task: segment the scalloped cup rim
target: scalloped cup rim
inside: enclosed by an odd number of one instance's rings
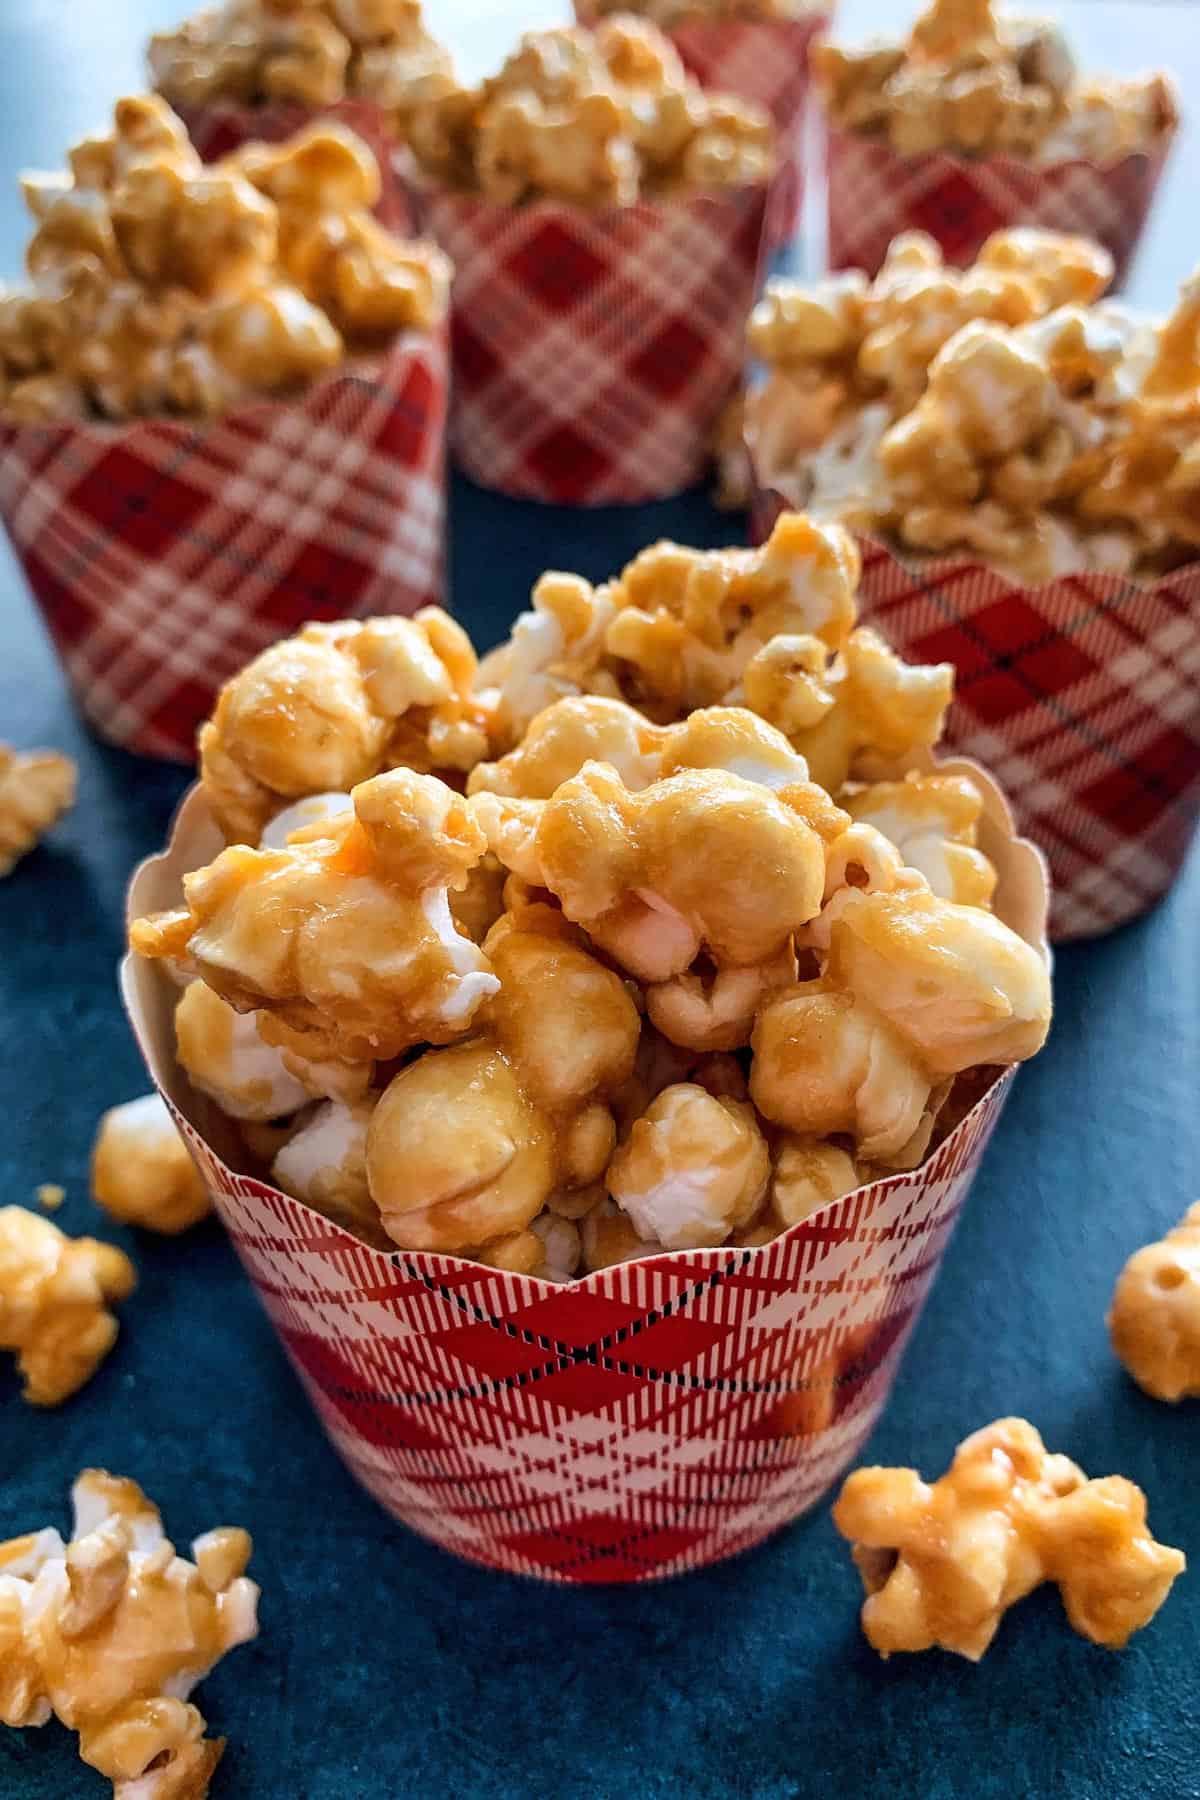
[[[451,1253],[408,1249],[376,1250],[301,1200],[232,1165],[213,1138],[233,1140],[233,1130],[214,1106],[195,1093],[175,1060],[170,1001],[175,991],[166,973],[127,950],[119,966],[119,985],[126,1013],[154,1084],[169,1106],[196,1132],[229,1179],[300,1207],[358,1253],[394,1266],[400,1257],[433,1274],[439,1267],[480,1268],[476,1260]],[[976,762],[962,757],[938,759],[928,752],[911,760],[909,767],[969,774],[985,801],[979,842],[998,868],[997,914],[1050,962],[1047,929],[1049,882],[1045,861],[1034,843],[1017,835],[1008,803],[994,778]],[[173,817],[165,848],[144,859],[131,874],[126,893],[126,921],[178,901],[180,877],[217,854],[225,843],[212,820],[201,786],[195,783],[183,796]],[[808,1231],[821,1215],[842,1201],[831,1201],[765,1245],[744,1247],[726,1245],[690,1250],[664,1250],[635,1260],[649,1264],[716,1264],[732,1255],[750,1259],[787,1237]],[[561,1291],[600,1291],[610,1270],[605,1267],[561,1284],[536,1276],[498,1270],[508,1279],[528,1283],[532,1293],[546,1295]],[[1002,1067],[944,1142],[965,1131],[970,1121],[1001,1084],[1011,1084],[1017,1065]],[[890,1173],[853,1191],[921,1184],[923,1164],[913,1170]]]

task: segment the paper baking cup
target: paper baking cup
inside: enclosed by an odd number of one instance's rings
[[[859,267],[872,277],[882,265],[892,238],[905,231],[920,230],[936,239],[947,262],[964,267],[974,261],[986,238],[996,230],[1018,226],[1046,228],[1096,239],[1112,253],[1116,269],[1114,286],[1120,286],[1137,246],[1170,148],[1169,139],[1152,153],[1134,153],[1106,166],[1079,159],[1041,165],[1008,157],[967,158],[941,153],[906,158],[876,138],[831,128],[828,135],[828,263],[832,269]]]
[[[177,109],[186,126],[193,145],[204,162],[212,163],[251,141],[281,143],[314,122],[327,121],[342,123],[365,141],[375,155],[381,177],[381,197],[374,211],[382,224],[399,235],[409,235],[413,222],[409,197],[396,156],[399,144],[381,109],[368,101],[346,100],[324,108],[310,109],[296,103],[272,101],[256,107],[222,100],[194,109]]]
[[[773,248],[790,240],[799,224],[804,198],[804,120],[809,87],[809,53],[811,42],[828,28],[830,11],[819,9],[794,18],[728,19],[692,17],[664,29],[690,74],[707,90],[730,94],[755,103],[769,111],[778,133],[780,164],[767,215],[767,239]],[[594,26],[600,18],[583,0],[576,0],[576,16],[580,24]]]
[[[414,610],[441,597],[448,355],[445,329],[402,336],[384,358],[347,366],[290,402],[266,402],[204,422],[162,417],[113,424],[73,421],[27,424],[0,421],[0,515],[45,619],[81,713],[102,737],[132,751],[184,761],[193,760],[195,734],[222,683],[267,644],[312,620]]]
[[[460,467],[478,484],[514,497],[577,505],[648,501],[674,495],[700,480],[710,459],[712,432],[742,369],[745,326],[757,294],[767,189],[752,188],[593,212],[546,200],[514,208],[442,189],[426,192],[422,224],[454,259],[452,333],[454,368],[450,445]]]
[[[859,536],[864,567],[857,597],[863,622],[877,626],[907,661],[954,663],[957,685],[944,736],[946,746],[985,763],[1003,784],[1020,828],[1045,852],[1052,876],[1050,936],[1058,942],[1101,935],[1144,914],[1165,896],[1182,868],[1200,813],[1200,562],[1148,583],[1108,574],[1081,574],[1026,587],[967,557],[905,563],[876,539]],[[751,539],[762,543],[789,501],[759,478],[751,513]]]
[[[810,1508],[858,1453],[879,1415],[1013,1076],[1004,1071],[921,1170],[869,1184],[759,1249],[676,1252],[612,1268],[564,1287],[435,1254],[372,1251],[308,1207],[243,1172],[227,1122],[191,1090],[173,1058],[172,988],[160,969],[130,956],[121,971],[124,1000],[149,1068],[193,1152],[244,1266],[337,1453],[384,1508],[427,1538],[478,1564],[564,1583],[640,1582],[703,1566],[746,1549]],[[1046,873],[1036,850],[1014,838],[1005,804],[991,779],[974,770],[985,794],[984,846],[999,867],[998,910],[1033,943],[1043,941]],[[178,814],[169,848],[135,872],[127,899],[130,917],[178,903],[182,876],[222,847],[202,794],[194,789]]]

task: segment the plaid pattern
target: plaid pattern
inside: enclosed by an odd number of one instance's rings
[[[859,1451],[880,1413],[1013,1076],[1000,1077],[921,1170],[879,1181],[824,1209],[763,1249],[673,1253],[617,1267],[560,1288],[440,1255],[374,1252],[299,1202],[225,1166],[183,1118],[175,1113],[237,1251],[338,1454],[385,1508],[416,1531],[472,1562],[562,1583],[646,1581],[703,1566],[746,1549],[812,1507]]]
[[[809,43],[824,33],[830,19],[827,12],[816,12],[792,19],[730,20],[693,19],[680,22],[669,34],[686,67],[705,89],[733,94],[762,106],[770,113],[779,135],[779,170],[772,188],[765,235],[772,250],[789,242],[800,225],[804,196],[804,125],[809,82]]]
[[[594,213],[546,200],[513,209],[445,190],[425,195],[425,224],[454,260],[452,449],[463,471],[482,485],[519,498],[582,505],[662,499],[700,481],[709,460],[712,429],[742,370],[744,328],[758,288],[766,190],[748,189]]]
[[[921,230],[935,237],[948,261],[961,266],[972,262],[990,232],[1012,226],[1035,226],[1093,237],[1108,248],[1116,264],[1115,284],[1121,283],[1145,225],[1169,145],[1152,154],[1134,153],[1105,168],[1079,159],[1040,166],[1007,157],[971,159],[938,153],[906,159],[884,142],[859,134],[830,129],[828,141],[828,261],[831,268],[860,267],[873,276],[883,262],[890,240],[903,231]]]
[[[379,166],[382,192],[375,214],[388,229],[403,237],[413,230],[411,207],[397,161],[397,140],[387,125],[385,116],[375,104],[359,100],[348,100],[314,111],[296,103],[276,101],[253,107],[230,101],[217,101],[203,107],[180,112],[193,144],[203,161],[211,164],[249,141],[282,142],[318,119],[344,123],[368,144]]]
[[[103,738],[143,754],[191,761],[195,735],[221,684],[262,648],[310,620],[412,610],[440,598],[444,502],[444,442],[448,379],[446,333],[403,336],[382,361],[347,367],[291,402],[267,402],[206,422],[159,418],[116,424],[88,423],[0,424],[0,514],[54,640],[81,711]]]
[[[864,562],[859,596],[863,618],[876,625],[903,656],[915,661],[952,661],[957,669],[956,698],[948,717],[945,746],[984,764],[1007,792],[1020,831],[1040,844],[1052,874],[1051,937],[1056,941],[1097,936],[1140,916],[1165,895],[1181,869],[1200,814],[1200,562],[1146,585],[1109,575],[1085,574],[1028,589],[964,557],[908,568],[880,543],[861,537]],[[784,503],[760,491],[752,515],[752,536],[762,542]]]

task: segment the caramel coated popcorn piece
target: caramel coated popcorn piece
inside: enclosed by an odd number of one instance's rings
[[[872,825],[897,847],[905,864],[925,876],[935,896],[964,904],[988,907],[996,885],[996,871],[976,845],[982,804],[979,793],[968,777],[942,774],[911,775],[903,781],[875,783],[842,798],[842,804],[855,820]]]
[[[591,764],[546,802],[537,822],[531,853],[538,883],[555,894],[568,917],[583,926],[594,941],[631,974],[646,982],[666,981],[688,970],[704,949],[718,967],[763,963],[778,953],[791,933],[817,913],[824,876],[824,845],[809,817],[824,813],[807,782],[774,791],[728,772],[687,768],[639,793],[629,793],[611,766]],[[490,846],[509,867],[518,859],[501,831]]]
[[[156,1092],[109,1109],[100,1122],[91,1157],[91,1190],[94,1201],[114,1219],[168,1235],[177,1235],[210,1214],[212,1202],[203,1180],[162,1098]]]
[[[1200,1206],[1198,1202],[1162,1240],[1139,1249],[1127,1262],[1117,1282],[1107,1321],[1114,1351],[1139,1386],[1154,1398],[1173,1403],[1200,1395]]]
[[[580,1233],[584,1270],[589,1273],[663,1252],[662,1247],[656,1240],[641,1239],[632,1220],[611,1198],[605,1196],[580,1220]]]
[[[1048,1032],[1051,1009],[1049,974],[1042,956],[987,911],[938,899],[918,878],[887,891],[842,886],[825,906],[817,933],[829,945],[821,975],[777,993],[759,1013],[754,1029],[751,1095],[764,1117],[794,1132],[822,1137],[847,1132],[868,1159],[904,1159],[905,1147],[920,1127],[940,1080],[978,1064],[1024,1060],[1038,1052]]]
[[[978,1662],[990,1644],[1007,1609],[1047,1580],[1058,1585],[1071,1626],[1094,1642],[1117,1650],[1153,1618],[1185,1564],[1183,1553],[1155,1542],[1147,1528],[1145,1495],[1134,1484],[1118,1476],[1090,1480],[1066,1456],[1048,1454],[1038,1433],[1024,1419],[1000,1420],[963,1441],[947,1474],[929,1485],[912,1469],[861,1468],[848,1477],[834,1510],[834,1524],[849,1541],[868,1596],[861,1611],[864,1634],[881,1655],[941,1647]]]
[[[203,980],[238,1011],[259,1013],[258,1029],[267,1041],[310,1061],[332,1060],[354,1065],[392,1058],[418,1042],[449,1042],[466,1030],[478,1005],[498,985],[483,955],[454,925],[447,896],[484,854],[486,842],[461,799],[433,777],[398,769],[359,785],[353,792],[354,811],[295,835],[282,851],[230,847],[209,867],[184,877],[185,908],[135,921],[129,935],[134,952],[152,958],[186,958]]]
[[[354,1065],[314,1059],[267,1042],[260,1033],[258,1013],[240,1013],[201,979],[190,982],[177,1003],[174,1019],[177,1057],[194,1088],[216,1102],[229,1117],[245,1122],[263,1124],[291,1117],[314,1098],[355,1097],[368,1086],[373,1064]]]
[[[594,30],[559,28],[526,34],[497,74],[474,89],[447,87],[411,111],[407,136],[417,158],[431,178],[474,190],[505,207],[548,196],[585,208],[627,207],[648,194],[711,190],[764,183],[774,167],[773,128],[765,110],[732,96],[708,93],[690,78],[669,41],[651,23],[624,16],[604,21]]]
[[[954,673],[952,664],[917,665],[905,663],[874,630],[862,626],[852,633],[840,655],[824,666],[811,640],[779,639],[766,646],[759,663],[777,679],[758,696],[768,719],[786,730],[792,744],[805,757],[814,780],[835,794],[865,761],[894,762],[939,742],[953,693]],[[747,700],[753,702],[755,672],[748,669]]]
[[[366,1163],[367,1133],[377,1097],[374,1093],[350,1102],[332,1099],[319,1106],[286,1141],[275,1156],[270,1171],[278,1185],[375,1247],[391,1248],[391,1241],[382,1228],[379,1212],[369,1193]]]
[[[78,770],[71,759],[52,751],[17,752],[0,743],[0,879],[11,872],[19,860],[37,845],[41,838],[74,803]]]
[[[25,1398],[33,1405],[58,1406],[88,1381],[115,1343],[119,1327],[110,1306],[129,1297],[137,1283],[134,1266],[121,1250],[90,1238],[69,1239],[49,1220],[16,1205],[0,1209],[0,1347],[16,1353]]]
[[[527,914],[505,915],[489,935],[484,950],[500,986],[479,1012],[474,1039],[447,1051],[427,1053],[396,1076],[379,1101],[368,1134],[367,1167],[370,1190],[390,1237],[405,1247],[470,1253],[527,1230],[554,1193],[587,1190],[603,1176],[617,1139],[611,1101],[632,1073],[639,1035],[638,1011],[620,978],[596,959],[560,917],[546,908],[530,908]],[[530,1271],[542,1255],[530,1245]]]
[[[772,1235],[802,1221],[820,1208],[852,1192],[871,1177],[842,1147],[825,1140],[785,1133],[780,1135],[773,1157],[769,1189],[768,1212],[773,1225]]]
[[[232,1527],[210,1531],[192,1544],[193,1563],[179,1556],[163,1532],[160,1514],[135,1483],[91,1468],[73,1486],[74,1528],[69,1543],[50,1527],[0,1545],[0,1720],[19,1729],[44,1725],[53,1716],[78,1733],[80,1758],[112,1782],[115,1800],[204,1800],[225,1741],[205,1738],[205,1719],[187,1697],[225,1653],[256,1636],[258,1588],[244,1573],[253,1547],[247,1532]]]
[[[465,771],[481,759],[488,746],[488,713],[472,691],[477,661],[464,631],[439,608],[425,608],[412,619],[391,617],[333,625],[313,625],[265,650],[223,687],[212,717],[198,733],[201,780],[215,816],[230,841],[258,843],[265,825],[290,801],[330,792],[343,792],[398,762],[424,771]]]
[[[751,1105],[711,1095],[702,1087],[683,1083],[669,1088],[657,1097],[615,1156],[606,1177],[613,1197],[630,1219],[639,1237],[675,1250],[718,1245],[753,1217],[766,1190],[770,1173],[770,1154]]]

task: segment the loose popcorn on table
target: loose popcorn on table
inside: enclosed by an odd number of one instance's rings
[[[111,1307],[129,1297],[137,1282],[132,1261],[118,1248],[87,1237],[72,1239],[47,1219],[16,1205],[0,1208],[0,1348],[15,1352],[25,1398],[33,1405],[59,1406],[88,1381],[115,1343],[119,1326]]]
[[[811,62],[830,119],[840,128],[886,139],[900,154],[914,156],[941,150],[970,157],[1000,154],[1046,163],[1078,158],[1107,165],[1134,151],[1153,151],[1169,138],[1178,124],[1177,101],[1169,78],[1161,72],[1124,80],[1109,76],[1080,78],[1070,47],[1053,20],[1003,15],[989,0],[934,0],[914,25],[907,44],[875,40],[856,50],[825,41],[812,46]]]
[[[120,419],[161,413],[212,416],[251,400],[303,387],[353,357],[377,353],[400,330],[429,330],[445,315],[450,266],[435,246],[393,238],[370,214],[380,190],[380,173],[368,146],[339,124],[316,124],[279,146],[254,143],[205,168],[166,102],[151,94],[117,101],[111,134],[75,145],[65,172],[25,175],[22,187],[36,226],[26,254],[28,284],[0,292],[0,411],[25,423],[61,417]]]
[[[1117,1282],[1107,1322],[1114,1351],[1139,1386],[1152,1397],[1172,1403],[1200,1396],[1200,1206],[1198,1202],[1163,1239],[1139,1249],[1127,1262]]]
[[[897,237],[873,283],[852,269],[807,287],[785,280],[772,281],[748,328],[751,350],[766,366],[767,380],[746,402],[748,431],[760,479],[803,501],[814,518],[878,536],[906,558],[967,554],[1019,581],[1035,583],[1085,569],[1151,577],[1195,558],[1200,545],[1200,467],[1193,447],[1200,417],[1200,278],[1185,283],[1176,310],[1163,321],[1141,320],[1101,296],[1113,270],[1106,252],[1082,239],[1023,227],[994,233],[968,270],[948,269],[933,241],[916,232]]]
[[[74,803],[77,781],[77,768],[70,758],[52,751],[17,752],[0,742],[0,879],[9,874],[20,860]]]
[[[74,1524],[68,1543],[50,1526],[0,1545],[0,1721],[15,1728],[40,1727],[54,1717],[79,1736],[80,1759],[112,1782],[114,1800],[203,1800],[224,1749],[224,1739],[207,1739],[205,1720],[188,1695],[228,1651],[256,1637],[259,1587],[245,1575],[253,1543],[241,1528],[219,1527],[194,1540],[190,1562],[165,1537],[159,1511],[136,1484],[96,1468],[83,1471],[72,1488]]]
[[[998,876],[984,846],[983,796],[968,776],[924,769],[952,696],[953,669],[907,665],[857,619],[858,552],[844,528],[785,514],[758,550],[701,552],[661,542],[600,588],[565,573],[545,576],[508,642],[481,663],[443,614],[311,628],[265,652],[227,685],[201,738],[203,790],[231,847],[184,879],[183,906],[133,923],[130,944],[186,984],[174,1003],[177,1055],[195,1090],[226,1114],[254,1168],[371,1246],[469,1256],[502,1271],[556,1281],[664,1250],[752,1249],[883,1173],[916,1168],[1009,1062],[1035,1055],[1050,1025],[1050,985],[1044,958],[991,910]]]
[[[177,29],[153,34],[146,54],[154,86],[171,105],[190,111],[223,100],[249,105],[282,100],[320,109],[351,97],[378,104],[394,131],[403,132],[414,108],[453,88],[452,56],[426,29],[419,0],[238,0],[225,0],[224,4],[196,12]]]
[[[1116,1650],[1152,1619],[1186,1565],[1183,1553],[1154,1541],[1147,1526],[1145,1495],[1120,1475],[1091,1480],[1066,1456],[1048,1453],[1037,1431],[1023,1419],[1009,1417],[978,1431],[959,1445],[949,1472],[930,1485],[913,1469],[864,1467],[849,1475],[833,1511],[834,1524],[849,1541],[867,1594],[862,1610],[863,1633],[880,1655],[942,1647],[977,1662],[986,1652],[1007,1609],[1047,1580],[1058,1585],[1069,1622],[1082,1636]]]
[[[734,96],[706,92],[688,75],[670,41],[650,22],[624,16],[601,22],[595,29],[559,28],[526,34],[497,74],[473,89],[457,87],[414,109],[409,126],[409,143],[427,179],[477,193],[504,206],[547,197],[588,208],[632,206],[639,198],[761,184],[772,175],[775,160],[773,127],[766,111]]]
[[[177,1235],[208,1215],[212,1204],[207,1188],[161,1097],[156,1092],[114,1107],[103,1115],[91,1154],[91,1188],[93,1200],[114,1219],[168,1235]]]

